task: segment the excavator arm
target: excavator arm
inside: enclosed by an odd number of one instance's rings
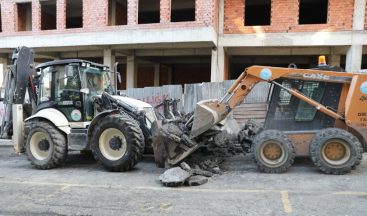
[[[3,82],[4,92],[1,96],[4,95],[3,102],[5,106],[5,112],[3,116],[1,127],[0,137],[5,138],[10,138],[13,134],[13,104],[23,105],[25,102],[27,89],[28,93],[29,99],[34,107],[36,98],[36,93],[35,86],[32,79],[32,73],[34,73],[34,51],[27,47],[22,46],[14,50],[12,57],[12,65],[8,67],[5,73],[5,78]]]

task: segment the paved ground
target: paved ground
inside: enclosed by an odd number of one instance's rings
[[[89,157],[75,154],[70,156],[65,166],[58,169],[43,171],[32,168],[24,155],[17,155],[13,153],[11,147],[0,147],[0,215],[171,215],[340,215],[366,215],[367,205],[367,155],[360,166],[350,174],[342,176],[333,176],[320,173],[309,160],[303,159],[297,161],[290,171],[284,174],[263,174],[257,172],[253,163],[245,157],[235,157],[222,164],[226,170],[225,174],[210,179],[209,183],[198,187],[165,188],[161,186],[157,178],[164,170],[155,167],[152,157],[146,157],[133,171],[125,173],[113,173],[107,172]]]

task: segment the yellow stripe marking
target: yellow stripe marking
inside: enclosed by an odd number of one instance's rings
[[[292,213],[292,207],[289,199],[289,195],[287,191],[284,190],[279,193],[281,193],[281,197],[283,205],[283,206],[285,213]]]

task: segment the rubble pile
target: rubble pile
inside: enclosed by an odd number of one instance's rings
[[[181,162],[180,166],[171,168],[165,171],[159,178],[163,185],[169,187],[176,187],[184,185],[191,186],[198,186],[204,184],[208,182],[208,178],[214,176],[214,173],[213,173],[209,171],[203,170],[198,167],[194,168],[194,169],[190,167],[190,165],[185,162]]]
[[[173,187],[185,185],[192,186],[201,185],[207,183],[209,178],[223,173],[220,167],[220,165],[226,158],[237,155],[249,152],[253,137],[262,130],[255,122],[249,121],[240,131],[236,121],[227,120],[225,125],[221,130],[213,131],[213,136],[212,137],[194,141],[189,140],[188,136],[189,132],[185,127],[184,122],[185,118],[180,121],[172,121],[168,124],[164,124],[160,129],[164,135],[161,141],[167,145],[172,145],[172,142],[183,143],[188,147],[192,146],[190,142],[196,143],[196,141],[201,142],[199,149],[190,155],[178,166],[166,170],[159,178],[164,186]]]

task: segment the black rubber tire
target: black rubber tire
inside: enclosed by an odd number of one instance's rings
[[[259,171],[267,173],[282,173],[287,171],[292,165],[294,161],[295,157],[295,151],[292,143],[288,136],[282,132],[277,130],[265,130],[255,136],[251,149],[251,152],[254,160]],[[262,145],[268,141],[275,141],[283,148],[284,158],[276,164],[271,164],[262,159],[261,153]]]
[[[64,163],[66,159],[68,149],[65,135],[49,122],[37,120],[30,120],[25,123],[25,145],[26,153],[32,165],[38,169],[49,169],[53,168],[58,167]],[[39,160],[35,158],[31,151],[30,144],[31,137],[37,132],[41,132],[47,135],[49,146],[51,153],[47,158],[43,160]]]
[[[95,128],[92,136],[91,149],[96,160],[102,164],[107,170],[115,172],[122,172],[127,171],[133,168],[138,162],[141,158],[143,154],[145,144],[144,143],[144,137],[142,132],[140,128],[135,121],[131,120],[131,119],[121,115],[109,115],[104,117],[100,122]],[[99,147],[99,139],[103,132],[104,131],[110,128],[114,128],[120,130],[124,135],[126,139],[127,145],[127,149],[124,155],[120,159],[116,160],[110,160],[103,156]]]
[[[363,151],[362,146],[358,139],[353,135],[347,131],[342,129],[336,128],[328,128],[321,131],[315,134],[315,135],[311,141],[310,146],[310,155],[313,162],[319,169],[325,173],[330,174],[340,175],[348,173],[357,166],[361,163],[362,157],[362,153]],[[344,163],[340,165],[334,165],[327,162],[324,158],[322,154],[322,150],[324,145],[331,139],[340,139],[344,141],[348,145],[350,152],[350,156],[348,160]]]

